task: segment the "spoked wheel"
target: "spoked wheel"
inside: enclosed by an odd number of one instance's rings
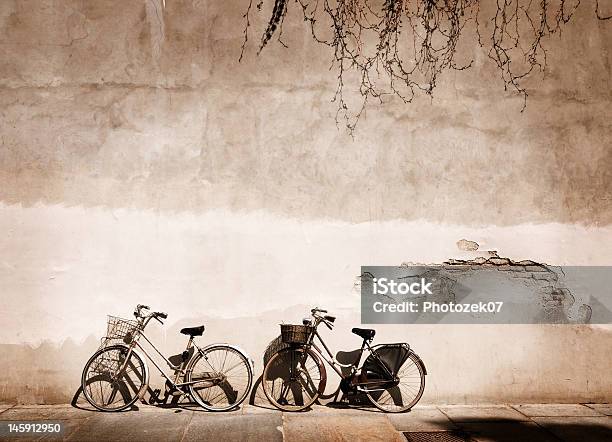
[[[185,382],[194,382],[189,385],[190,395],[199,405],[210,411],[227,411],[240,405],[248,395],[252,384],[252,369],[247,357],[240,351],[230,346],[218,345],[204,349],[195,354],[185,377]]]
[[[303,410],[311,406],[325,389],[326,379],[326,371],[318,356],[309,349],[292,347],[282,350],[274,355],[265,366],[262,378],[263,391],[271,404],[283,411],[298,411]]]
[[[85,366],[82,376],[82,389],[85,397],[92,406],[101,411],[120,411],[131,407],[137,400],[146,387],[146,366],[138,354],[131,352],[126,366],[125,363],[129,353],[129,348],[122,345],[114,345],[97,351],[89,360]],[[125,367],[120,373],[120,368]]]
[[[410,410],[420,399],[423,393],[425,385],[425,374],[422,366],[418,358],[414,353],[411,353],[399,370],[397,375],[399,379],[398,385],[382,391],[374,391],[366,393],[372,404],[382,411],[392,413],[398,413]]]

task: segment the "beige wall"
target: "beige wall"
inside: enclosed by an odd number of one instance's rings
[[[473,70],[446,74],[433,101],[422,98],[407,106],[394,100],[368,108],[352,139],[333,122],[334,71],[328,71],[328,52],[314,44],[295,16],[286,25],[288,49],[272,44],[257,58],[254,44],[239,65],[243,12],[248,2],[168,1],[164,11],[160,1],[4,1],[0,2],[0,232],[1,351],[0,400],[66,401],[78,386],[81,366],[103,331],[105,313],[128,315],[137,301],[169,311],[168,332],[158,335],[169,349],[180,345],[176,328],[207,321],[205,341],[228,340],[244,346],[259,364],[264,345],[275,336],[279,320],[298,320],[310,305],[325,305],[342,316],[331,342],[339,349],[357,345],[348,331],[358,320],[359,296],[353,287],[361,265],[393,265],[405,262],[431,263],[472,256],[458,250],[454,242],[465,237],[507,257],[567,265],[609,265],[612,260],[612,138],[610,128],[612,27],[596,20],[587,5],[550,48],[547,78],[532,77],[527,109],[521,113],[522,99],[504,91],[496,73],[481,51],[468,45],[460,50],[476,59]],[[602,369],[612,362],[605,349],[612,329],[608,326],[380,326],[380,340],[409,340],[430,370],[425,402],[604,401],[612,396],[612,382]]]

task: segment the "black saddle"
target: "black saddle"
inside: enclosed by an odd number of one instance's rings
[[[372,329],[353,328],[351,332],[361,337],[366,340],[372,340],[375,335],[376,331]]]
[[[200,326],[196,327],[189,327],[181,329],[180,332],[181,334],[188,335],[191,337],[198,336],[202,336],[203,333],[205,329],[205,328],[204,324]]]

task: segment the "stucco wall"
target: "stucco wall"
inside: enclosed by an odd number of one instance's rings
[[[521,114],[522,98],[505,91],[494,68],[476,45],[460,49],[476,61],[473,69],[444,75],[433,101],[421,97],[408,106],[390,98],[384,105],[371,104],[352,138],[333,122],[335,73],[329,70],[329,53],[312,42],[301,22],[293,14],[285,26],[287,48],[272,44],[257,58],[255,45],[238,64],[247,1],[167,1],[163,11],[160,1],[0,1],[0,232],[1,342],[0,399],[28,402],[66,402],[79,385],[79,371],[103,331],[105,313],[128,315],[138,301],[169,312],[167,332],[158,334],[168,349],[179,346],[178,328],[205,320],[209,326],[203,341],[229,340],[245,347],[259,364],[264,345],[276,335],[278,321],[300,319],[311,305],[324,305],[341,316],[330,342],[340,350],[358,344],[348,330],[358,322],[359,297],[353,286],[361,265],[396,265],[407,261],[431,263],[474,255],[457,250],[456,241],[465,237],[513,259],[527,259],[559,265],[609,265],[612,261],[611,53],[612,26],[595,20],[591,8],[584,5],[559,39],[550,43],[546,78],[531,77],[527,108]],[[424,401],[471,402],[526,401],[605,401],[612,397],[612,381],[603,371],[612,361],[605,349],[612,329],[608,326],[422,326],[379,326],[380,340],[407,340],[424,359],[430,372]]]

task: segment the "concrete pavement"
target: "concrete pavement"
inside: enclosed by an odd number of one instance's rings
[[[608,442],[612,440],[612,404],[573,404],[466,406],[418,406],[409,413],[395,415],[385,414],[370,408],[338,408],[330,406],[316,406],[310,411],[299,413],[284,413],[262,406],[246,405],[235,411],[224,413],[210,413],[188,405],[177,407],[160,407],[138,404],[137,409],[120,413],[102,413],[66,405],[0,405],[0,421],[44,421],[65,423],[65,434],[55,438],[76,441],[189,441],[204,440],[305,441],[315,440],[322,441],[459,441],[488,442],[521,441]],[[21,440],[55,439],[50,435],[9,437]]]

